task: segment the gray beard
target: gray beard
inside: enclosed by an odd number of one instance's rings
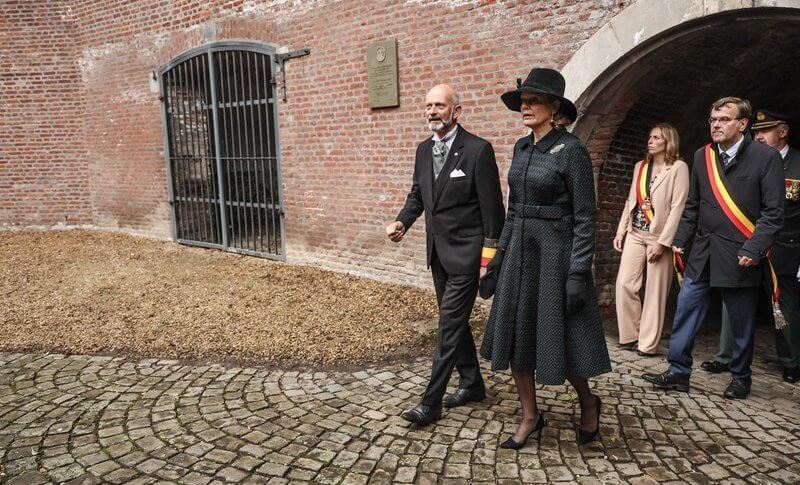
[[[452,121],[452,117],[448,118],[450,119],[445,120],[435,121],[431,121],[427,122],[427,126],[430,131],[436,132],[441,131],[445,128],[451,126]]]

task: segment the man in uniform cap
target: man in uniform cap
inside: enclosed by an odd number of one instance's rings
[[[789,146],[787,142],[789,133],[789,117],[783,114],[763,109],[756,111],[752,127],[755,140],[776,149],[782,157],[785,175],[786,201],[784,225],[777,235],[772,248],[772,260],[777,275],[780,292],[780,309],[787,321],[787,326],[775,332],[775,342],[778,358],[783,367],[783,378],[786,382],[795,383],[800,381],[800,284],[798,280],[800,268],[800,151]],[[702,363],[702,369],[714,373],[727,371],[733,351],[733,339],[726,311],[723,311],[722,330],[720,337],[720,350],[713,360]]]

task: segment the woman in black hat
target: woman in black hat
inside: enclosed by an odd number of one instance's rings
[[[577,112],[574,104],[564,97],[565,80],[556,70],[535,68],[518,88],[501,96],[508,109],[521,112],[523,124],[532,132],[516,142],[508,175],[509,207],[497,254],[489,264],[482,294],[485,298],[496,283],[496,291],[480,354],[490,361],[493,370],[511,368],[522,409],[522,419],[517,432],[499,447],[520,449],[532,433],[537,432],[539,440],[546,421],[536,405],[534,379],[542,384],[561,385],[567,379],[576,389],[582,409],[577,438],[580,445],[596,438],[599,428],[601,400],[590,392],[588,379],[611,370],[591,272],[595,230],[595,197],[592,168],[588,151],[578,138],[562,129],[558,120],[575,121]]]

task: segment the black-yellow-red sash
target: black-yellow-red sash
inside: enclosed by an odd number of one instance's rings
[[[651,204],[646,210],[643,205],[645,201],[649,202],[650,196],[650,181],[652,169],[652,165],[646,158],[641,164],[636,179],[636,195],[637,203],[649,225],[653,223],[654,213]]]
[[[682,287],[684,268],[684,263],[681,254],[673,251],[673,265],[677,279],[679,287]]]
[[[705,155],[706,167],[710,184],[715,198],[720,207],[734,226],[748,239],[752,237],[755,229],[755,225],[750,219],[737,205],[733,199],[727,186],[725,178],[721,174],[717,160],[717,156],[711,144],[707,144],[705,151]],[[777,302],[780,297],[780,290],[778,284],[777,277],[770,256],[770,251],[767,251],[766,260],[770,270],[771,291],[773,302]]]
[[[497,249],[493,247],[483,247],[481,255],[481,262],[480,267],[485,268],[488,264],[494,257],[496,254]]]
[[[650,182],[652,170],[652,163],[649,163],[647,159],[643,159],[635,178],[635,190],[637,203],[648,224],[652,224],[654,217],[654,209],[650,203]],[[682,286],[684,265],[681,255],[673,251],[673,265],[679,286]],[[646,200],[648,207],[643,207]]]

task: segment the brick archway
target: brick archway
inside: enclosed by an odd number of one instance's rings
[[[629,186],[633,164],[642,157],[649,127],[658,121],[669,121],[677,127],[681,136],[681,154],[689,161],[695,149],[706,141],[705,117],[710,103],[721,96],[734,95],[749,98],[755,106],[786,110],[800,119],[800,56],[794,47],[800,40],[800,7],[797,2],[772,2],[787,6],[742,9],[742,1],[717,1],[713,10],[702,6],[707,2],[695,1],[641,0],[621,13],[587,42],[563,69],[580,114],[573,131],[587,143],[595,165],[598,187],[598,211],[596,277],[602,306],[613,307],[614,284],[619,258],[610,245]],[[608,47],[604,52],[601,48],[604,42]],[[596,76],[587,82],[589,74]]]

